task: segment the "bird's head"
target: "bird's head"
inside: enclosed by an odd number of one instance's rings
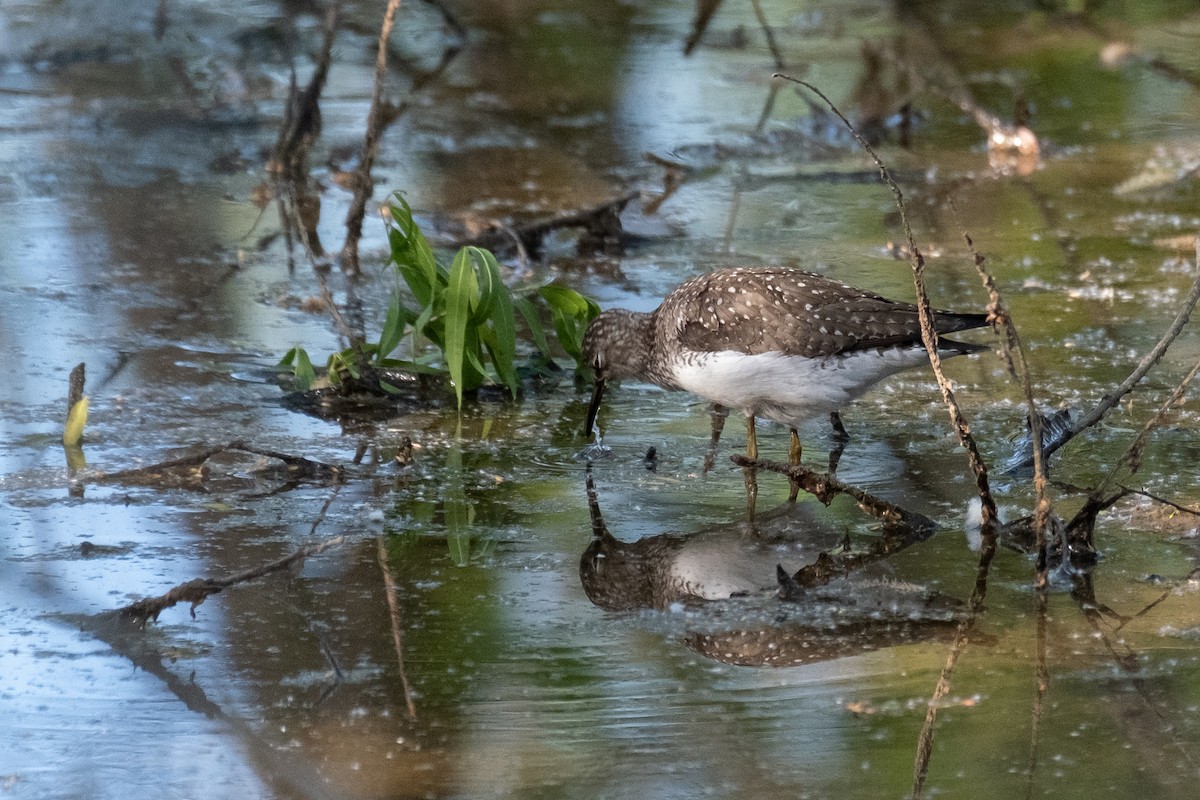
[[[595,387],[589,409],[585,432],[590,436],[595,424],[606,383],[610,380],[645,377],[651,349],[651,315],[620,309],[601,312],[590,324],[582,341],[583,360],[595,377]]]

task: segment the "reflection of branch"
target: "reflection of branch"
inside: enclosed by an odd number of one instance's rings
[[[1145,613],[1160,601],[1153,603],[1133,617],[1125,617],[1096,599],[1091,573],[1083,573],[1073,577],[1072,597],[1076,602],[1084,618],[1092,627],[1098,638],[1102,641],[1120,670],[1129,676],[1128,683],[1154,718],[1155,730],[1165,733],[1194,772],[1197,768],[1197,764],[1178,734],[1177,727],[1166,718],[1158,703],[1148,694],[1145,682],[1139,675],[1139,665],[1138,654],[1122,639],[1113,637],[1132,619]],[[1110,634],[1104,630],[1101,623],[1107,618],[1117,622]],[[1198,568],[1190,573],[1189,578],[1199,572]],[[1118,645],[1125,651],[1118,653]]]
[[[975,623],[979,615],[983,611],[990,565],[996,551],[998,537],[994,529],[984,526],[982,544],[974,588],[969,603],[968,615],[959,622],[956,634],[931,697],[927,705],[925,720],[918,738],[918,744],[914,762],[912,796],[915,800],[921,796],[932,756],[934,739],[933,733],[938,711],[950,689],[952,673],[970,638]]]
[[[377,551],[378,561],[384,580],[392,634],[407,710],[411,719],[416,720],[417,716],[411,685],[408,679],[404,660],[402,627],[396,594],[396,585],[388,564],[387,550],[384,536],[379,536],[377,540]]]
[[[750,0],[757,19],[764,33],[768,47],[773,57],[776,70],[783,70],[786,66],[779,48],[776,42],[773,31],[769,24],[761,7],[760,0]]]
[[[781,78],[801,85],[818,95],[843,123],[876,164],[882,179],[894,195],[907,241],[923,341],[934,373],[960,443],[967,450],[969,462],[975,478],[982,508],[982,524],[985,529],[992,527],[999,521],[996,506],[988,484],[987,469],[970,432],[969,426],[958,405],[952,389],[941,368],[937,334],[933,326],[931,306],[923,281],[924,258],[917,247],[908,218],[901,189],[892,178],[886,166],[871,146],[824,93],[806,81],[777,73],[775,77]]]
[[[189,710],[224,724],[245,747],[251,758],[259,764],[264,780],[280,789],[279,796],[326,800],[332,796],[325,788],[325,782],[314,771],[307,760],[293,757],[285,748],[278,748],[268,743],[244,721],[227,713],[216,703],[208,698],[203,688],[194,679],[184,679],[164,664],[165,656],[144,634],[137,622],[118,612],[108,610],[83,620],[82,628],[92,636],[110,646],[115,653],[126,658],[138,669],[161,680],[167,690],[183,703]]]
[[[713,16],[724,0],[698,0],[695,19],[693,20],[692,29],[685,41],[684,48],[684,54],[689,55],[703,36]]]
[[[1037,656],[1035,693],[1031,713],[1030,748],[1026,771],[1027,775],[1026,798],[1032,798],[1034,779],[1036,773],[1040,722],[1043,715],[1045,697],[1049,684],[1049,675],[1047,659],[1048,596],[1046,590],[1038,590],[1037,595],[1038,602],[1037,615]]]
[[[1178,590],[1180,586],[1187,583],[1200,575],[1200,566],[1192,570],[1173,586],[1165,591],[1157,598],[1142,609],[1122,621],[1114,630],[1114,632],[1120,631],[1123,627],[1134,620],[1144,616],[1157,606],[1163,602]]]

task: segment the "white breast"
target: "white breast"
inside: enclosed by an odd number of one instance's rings
[[[676,384],[681,388],[724,406],[793,426],[841,408],[864,393],[877,382],[895,373],[925,362],[927,357],[922,347],[871,349],[833,357],[814,359],[777,353],[750,355],[734,351],[688,354],[669,365]]]

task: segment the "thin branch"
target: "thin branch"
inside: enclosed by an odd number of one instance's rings
[[[900,507],[839,480],[831,475],[818,473],[801,465],[794,465],[768,460],[749,459],[740,454],[733,454],[730,461],[742,467],[774,472],[787,476],[791,482],[812,494],[827,505],[839,494],[845,494],[854,499],[865,511],[889,524],[898,525],[911,530],[932,531],[937,528],[936,523],[927,517]]]
[[[1037,613],[1037,639],[1035,685],[1035,692],[1031,712],[1030,747],[1026,770],[1027,771],[1026,796],[1027,800],[1032,798],[1037,765],[1040,723],[1044,712],[1045,698],[1049,685],[1049,672],[1047,660],[1048,595],[1045,590],[1038,590],[1037,595],[1038,602]]]
[[[1186,325],[1192,312],[1200,298],[1200,235],[1195,240],[1196,254],[1196,270],[1193,283],[1181,309],[1170,326],[1151,351],[1145,355],[1134,370],[1117,388],[1113,393],[1105,396],[1102,400],[1091,412],[1074,424],[1065,436],[1047,446],[1045,454],[1047,457],[1084,430],[1094,425],[1143,379],[1158,362]]]
[[[377,151],[379,139],[384,126],[383,84],[387,68],[387,44],[401,0],[389,0],[386,9],[378,41],[376,65],[371,105],[369,111],[361,161],[356,171],[354,196],[346,218],[347,234],[343,248],[341,262],[343,271],[356,276],[360,272],[358,249],[367,203],[372,193],[371,171]]]
[[[1182,400],[1188,388],[1200,371],[1200,361],[1197,362],[1176,387],[1171,394],[1161,405],[1158,410],[1144,425],[1126,451],[1114,466],[1101,486],[1101,490],[1112,482],[1116,474],[1122,466],[1128,466],[1130,475],[1136,474],[1141,465],[1141,459],[1149,434],[1163,422],[1170,410]]]
[[[989,321],[1000,329],[1004,359],[1010,371],[1018,381],[1024,395],[1034,449],[1033,453],[1035,498],[1034,529],[1037,551],[1037,587],[1045,588],[1048,578],[1048,565],[1046,531],[1052,508],[1047,492],[1047,477],[1046,460],[1042,447],[1042,418],[1034,397],[1028,364],[1020,337],[995,283],[994,277],[986,267],[984,257],[977,251],[969,234],[963,229],[962,234],[989,299],[988,307]],[[951,209],[957,220],[957,209],[951,200]]]
[[[968,453],[969,462],[975,478],[982,508],[982,524],[985,529],[998,525],[996,505],[989,488],[986,466],[970,433],[969,426],[958,405],[952,389],[941,368],[937,337],[933,324],[931,307],[923,281],[924,259],[916,245],[900,188],[892,178],[887,168],[870,144],[866,141],[853,125],[825,94],[808,82],[776,72],[773,77],[781,78],[805,87],[819,96],[839,118],[876,164],[882,179],[891,190],[896,200],[908,246],[915,287],[923,341],[934,373],[959,440]]]

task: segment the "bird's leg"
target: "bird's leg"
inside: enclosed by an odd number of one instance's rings
[[[746,416],[747,432],[747,445],[746,458],[750,460],[757,460],[758,456],[755,422],[755,418],[752,414]]]
[[[744,479],[747,496],[747,518],[749,522],[753,522],[755,517],[758,489],[756,469],[752,467],[745,467],[743,470]]]
[[[790,432],[789,465],[796,466],[800,464],[802,449],[800,438],[797,429],[793,427]]]
[[[712,469],[715,463],[715,457],[718,445],[729,409],[719,404],[714,403],[712,410],[712,431],[709,449],[705,456],[703,467],[703,473],[705,474]]]

